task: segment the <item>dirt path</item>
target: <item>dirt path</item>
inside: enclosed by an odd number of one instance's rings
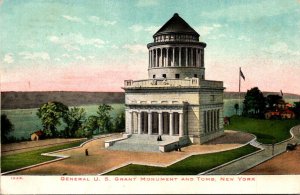
[[[257,166],[242,173],[242,174],[249,175],[272,175],[293,174],[300,174],[300,146],[298,146],[296,150],[292,151],[286,152],[271,159]]]
[[[79,174],[93,174],[91,175],[99,174],[126,164],[132,163],[148,165],[166,166],[172,164],[177,161],[185,158],[193,154],[198,154],[209,153],[232,149],[241,146],[251,140],[253,137],[248,134],[244,134],[243,139],[243,143],[228,143],[228,139],[224,138],[227,136],[235,137],[236,140],[241,134],[237,132],[227,132],[225,136],[221,137],[224,141],[222,144],[220,140],[218,144],[192,145],[188,147],[182,148],[182,152],[171,152],[167,153],[149,152],[138,152],[120,151],[106,150],[104,147],[104,141],[115,138],[121,135],[115,135],[108,138],[103,138],[87,143],[81,148],[73,149],[57,153],[58,154],[69,155],[70,158],[52,163],[32,168],[14,173],[12,174],[31,175],[59,175],[66,174],[70,175]],[[90,155],[85,157],[85,149],[88,149]],[[218,140],[214,140],[215,143]]]

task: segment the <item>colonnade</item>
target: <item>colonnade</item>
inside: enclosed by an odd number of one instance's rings
[[[220,117],[220,111],[219,109],[216,109],[212,110],[204,111],[203,115],[204,119],[204,132],[206,133],[213,132],[219,129]]]
[[[149,49],[149,68],[162,67],[204,67],[204,50],[200,48],[190,47],[162,47],[160,48],[155,48]]]
[[[180,112],[174,111],[167,112],[157,111],[129,111],[129,124],[128,133],[133,134],[133,133],[142,134],[146,134],[153,135],[151,134],[165,135],[169,135],[171,136],[176,135],[183,136],[184,134],[184,121],[183,112],[179,111]]]

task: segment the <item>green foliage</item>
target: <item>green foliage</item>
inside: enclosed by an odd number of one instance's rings
[[[290,138],[290,132],[289,132],[292,127],[297,125],[300,124],[300,120],[271,120],[257,119],[245,117],[236,116],[232,116],[230,121],[230,125],[226,126],[225,129],[230,130],[236,130],[251,133],[257,136],[257,140],[262,143],[267,144],[271,144],[274,139],[276,143],[284,140]]]
[[[102,105],[99,105],[97,113],[97,124],[99,129],[99,133],[103,133],[110,132],[112,129],[112,123],[111,121],[112,119],[110,115],[110,110],[111,112],[112,108],[110,105],[104,104],[100,104]]]
[[[243,115],[254,117],[260,117],[260,118],[264,117],[264,113],[266,105],[266,100],[261,91],[256,87],[255,87],[248,90],[247,91],[244,102],[243,102],[244,104]]]
[[[64,117],[63,119],[67,126],[66,125],[65,132],[65,136],[68,137],[73,137],[75,136],[75,132],[81,128],[86,116],[86,113],[84,109],[83,108],[73,107],[75,108],[71,108]],[[78,137],[78,132],[76,137]]]
[[[38,109],[37,116],[41,119],[44,129],[44,133],[45,131],[46,135],[51,137],[54,136],[54,137],[58,135],[57,128],[57,126],[61,124],[61,119],[63,119],[65,117],[69,110],[67,106],[62,103],[58,102],[49,102],[44,104]]]
[[[300,101],[298,102],[294,102],[294,107],[292,109],[296,116],[296,118],[300,119]]]
[[[249,145],[236,149],[222,152],[208,154],[194,155],[176,163],[167,167],[160,167],[140,165],[136,165],[134,164],[126,166],[108,173],[108,175],[195,175],[210,169],[248,154],[258,150],[258,149]]]
[[[268,95],[266,98],[266,102],[269,109],[272,110],[274,107],[276,105],[282,101],[282,96],[276,95]]]
[[[7,115],[3,114],[1,114],[1,143],[5,143],[9,140],[8,135],[10,132],[14,130],[14,126],[8,118]]]
[[[236,116],[238,114],[239,106],[239,104],[237,102],[235,105],[234,103],[234,108],[236,111]]]
[[[40,154],[45,153],[59,150],[73,147],[78,146],[83,142],[81,141],[77,141],[75,142],[47,148],[40,149],[22,153],[17,154],[5,155],[1,157],[1,172],[4,172],[9,171],[28,166],[44,162],[55,159],[55,157],[43,156]]]
[[[114,126],[115,132],[123,132],[125,128],[125,112],[123,111],[119,113],[115,120],[115,124]]]

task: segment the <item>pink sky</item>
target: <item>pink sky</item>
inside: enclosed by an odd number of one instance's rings
[[[53,69],[46,69],[43,67],[23,68],[16,71],[11,71],[5,74],[7,81],[1,83],[1,90],[4,91],[111,91],[124,91],[121,89],[125,79],[132,79],[134,80],[147,78],[147,65],[138,65],[146,62],[140,61],[130,66],[126,65],[118,64],[109,68],[101,68],[85,65],[84,69],[80,63],[70,66]],[[243,63],[242,70],[246,78],[245,82],[242,79],[242,86],[241,90],[244,91],[253,87],[257,86],[263,91],[269,91],[280,92],[281,89],[284,93],[293,93],[300,94],[300,89],[299,85],[300,81],[300,70],[292,64],[284,64],[284,69],[280,62],[266,59],[262,59],[258,60],[253,58],[243,59]],[[236,64],[241,62],[239,59],[234,60],[208,60],[206,64],[206,79],[211,80],[219,80],[223,81],[227,91],[238,91],[238,69]]]

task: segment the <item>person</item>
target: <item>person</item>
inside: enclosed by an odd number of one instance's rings
[[[85,150],[85,155],[88,156],[89,154],[88,153],[88,149]]]

